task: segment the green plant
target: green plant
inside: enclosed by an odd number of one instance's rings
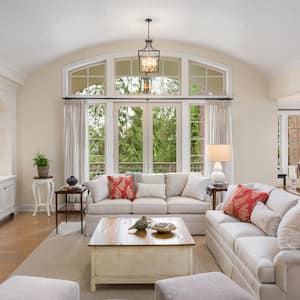
[[[44,154],[38,153],[37,153],[35,157],[33,159],[33,166],[41,167],[45,167],[49,165],[49,161],[48,158],[46,158]]]

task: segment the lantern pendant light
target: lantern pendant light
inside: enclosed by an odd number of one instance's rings
[[[150,22],[152,22],[152,19],[148,18],[144,20],[148,23],[148,35],[146,40],[145,41],[146,44],[144,48],[140,50],[138,50],[139,68],[140,73],[146,76],[150,76],[159,72],[159,68],[160,50],[155,49],[152,45],[152,40],[150,37]]]

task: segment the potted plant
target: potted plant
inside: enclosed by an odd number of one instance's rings
[[[35,157],[33,159],[33,166],[37,166],[38,176],[41,178],[46,178],[48,177],[49,169],[49,161],[47,157],[44,156],[46,155],[39,153],[37,153]]]

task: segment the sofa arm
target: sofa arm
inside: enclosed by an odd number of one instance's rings
[[[300,250],[285,250],[278,253],[275,257],[273,262],[275,267],[276,273],[276,282],[282,291],[284,291],[287,296],[286,299],[297,299],[299,296],[300,288],[300,284],[299,280],[300,276]]]

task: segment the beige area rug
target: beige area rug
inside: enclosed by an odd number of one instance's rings
[[[15,270],[14,274],[39,276],[62,279],[72,280],[80,283],[81,293],[81,300],[106,300],[110,299],[139,300],[154,300],[154,285],[98,285],[95,293],[90,293],[90,259],[88,245],[90,237],[86,237],[80,234],[80,222],[71,222],[67,224],[63,223],[59,226],[60,234],[56,235],[55,232],[51,233],[47,239],[43,241],[41,245]],[[197,244],[194,250],[194,272],[199,273],[204,272],[219,271],[217,264],[205,245],[205,237],[198,236],[194,237]]]

